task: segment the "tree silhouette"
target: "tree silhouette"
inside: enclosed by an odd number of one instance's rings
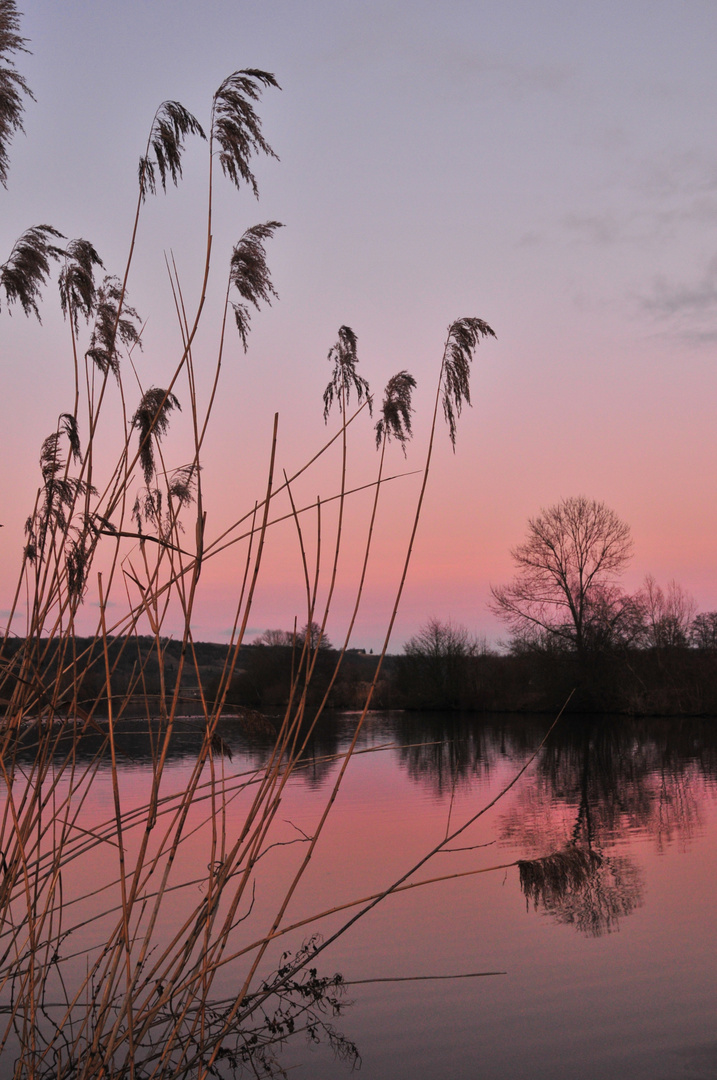
[[[580,496],[566,499],[529,520],[527,539],[511,552],[519,571],[509,585],[492,589],[492,610],[507,623],[515,636],[535,642],[555,644],[575,650],[582,656],[589,648],[592,637],[601,636],[624,617],[622,595],[613,585],[631,558],[632,548],[629,526],[603,503]]]

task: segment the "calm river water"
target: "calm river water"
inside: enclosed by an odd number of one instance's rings
[[[717,1077],[717,721],[564,719],[517,782],[409,880],[444,879],[388,897],[321,954],[317,964],[322,975],[340,971],[348,983],[346,1010],[333,1024],[358,1047],[367,1080],[506,1080],[701,1079]],[[367,721],[315,856],[285,915],[287,923],[376,892],[400,877],[428,851],[484,808],[518,775],[550,728],[550,719],[373,714]],[[356,720],[344,715],[327,719],[283,797],[277,846],[270,851],[250,914],[257,926],[276,902],[316,823]],[[351,1072],[325,1045],[314,1046],[300,1034],[283,1051],[281,1061],[291,1077],[333,1080]],[[145,801],[151,773],[138,740],[122,743],[124,806]],[[225,762],[226,777],[260,766],[265,748],[226,731],[234,759]],[[170,787],[180,790],[193,761],[193,739],[188,726],[175,740]],[[86,809],[91,821],[112,816],[112,785],[100,775]],[[346,912],[324,918],[312,928],[327,937],[348,917]],[[227,833],[241,820],[243,800],[236,798],[227,808]],[[276,966],[282,948],[299,948],[304,930],[278,947],[270,962]],[[188,874],[201,852],[190,847],[183,854]],[[236,978],[227,970],[221,990],[230,995]],[[165,913],[169,932],[174,914],[170,905]],[[534,861],[558,853],[553,863]]]

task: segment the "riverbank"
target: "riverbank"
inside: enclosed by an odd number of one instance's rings
[[[567,704],[570,713],[604,713],[637,716],[717,716],[717,653],[707,649],[678,648],[603,652],[580,658],[573,653],[528,652],[519,655],[433,656],[386,656],[370,703],[373,709],[434,710],[553,714]],[[213,703],[226,664],[232,661],[228,646],[217,643],[193,642],[182,662],[180,641],[146,637],[109,639],[107,652],[113,713],[129,717],[159,716],[176,695],[175,715],[202,715],[204,702]],[[39,715],[49,719],[59,716],[84,720],[109,713],[104,649],[98,640],[77,638],[73,659],[58,653],[57,648],[42,641],[37,650],[36,696]],[[239,650],[225,702],[225,713],[257,717],[282,710],[289,698],[299,656],[290,646],[245,645]],[[379,658],[357,650],[348,651],[335,675],[339,653],[332,649],[319,649],[307,695],[307,706],[316,707],[326,696],[329,709],[363,709]],[[23,641],[8,642],[4,697],[9,697],[13,682],[13,660]]]

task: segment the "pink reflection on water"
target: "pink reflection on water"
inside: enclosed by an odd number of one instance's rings
[[[338,1024],[361,1047],[367,1076],[427,1078],[435,1075],[496,1077],[659,1076],[655,1062],[703,1052],[714,1024],[716,933],[711,915],[717,868],[715,785],[692,762],[661,772],[650,765],[601,799],[587,785],[587,804],[566,771],[557,789],[537,761],[511,791],[409,880],[447,879],[392,895],[353,926],[316,961],[322,972],[341,971],[348,981],[502,972],[489,978],[368,984],[348,987],[354,1004]],[[428,767],[432,755],[387,748],[391,731],[379,720],[369,722],[360,753],[353,760],[313,857],[280,924],[307,923],[272,943],[257,975],[260,979],[276,968],[285,949],[295,952],[312,932],[329,937],[358,910],[351,907],[316,920],[318,914],[376,893],[400,878],[450,831],[471,818],[513,778],[529,751],[499,753],[447,783]],[[255,790],[253,781],[259,751],[216,761],[217,785],[200,787],[188,815],[162,907],[155,948],[163,948],[203,900],[213,839],[229,848],[240,833]],[[314,833],[339,764],[310,761],[288,783],[256,872],[257,890],[242,901],[227,952],[238,951],[267,934]],[[62,946],[66,975],[79,978],[119,918],[118,851],[110,830],[105,841],[70,863],[63,873],[67,926],[78,925]],[[603,861],[589,888],[528,903],[520,890],[517,863],[563,849],[577,838],[590,842]],[[152,778],[151,766],[136,762],[121,770],[120,783],[127,865],[131,866],[142,838]],[[178,796],[186,789],[194,762],[189,757],[171,760],[148,864],[175,820]],[[99,834],[112,817],[111,776],[103,769],[89,788],[78,827]],[[317,1080],[336,1075],[336,1063],[322,1051],[315,1055],[300,1042],[287,1049],[287,1063]],[[231,998],[241,984],[249,962],[244,957],[219,969],[212,989],[217,997]],[[149,903],[159,873],[143,886]],[[607,905],[612,918],[590,922]]]

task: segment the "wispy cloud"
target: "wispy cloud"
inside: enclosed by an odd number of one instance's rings
[[[675,283],[662,276],[655,278],[651,293],[641,298],[643,308],[660,317],[671,318],[680,315],[704,316],[714,314],[717,318],[717,255],[711,259],[702,275],[691,283]]]
[[[582,214],[571,213],[565,216],[563,222],[567,231],[580,239],[593,244],[606,245],[613,244],[626,238],[627,226],[625,219],[612,211],[606,211],[602,213]]]
[[[562,228],[573,242],[604,247],[626,244],[638,248],[646,248],[676,239],[683,240],[690,228],[701,241],[704,228],[717,225],[717,156],[693,151],[688,153],[666,153],[637,159],[623,158],[600,188],[587,192],[593,204],[566,212],[561,219]]]
[[[677,336],[679,340],[693,346],[699,347],[707,345],[712,347],[717,341],[717,326],[715,329],[709,330],[690,329],[688,328],[681,331]]]
[[[542,91],[552,93],[561,92],[573,83],[574,73],[570,66],[558,64],[537,64],[519,61],[514,58],[454,47],[445,51],[443,59],[446,66],[454,76],[462,74],[486,81],[511,91],[529,92]]]
[[[645,197],[661,200],[672,198],[680,200],[717,192],[717,157],[693,149],[682,153],[665,153],[647,158],[640,162],[636,185]]]
[[[530,230],[522,234],[517,241],[517,246],[527,248],[542,246],[546,241],[546,236],[541,232]]]

